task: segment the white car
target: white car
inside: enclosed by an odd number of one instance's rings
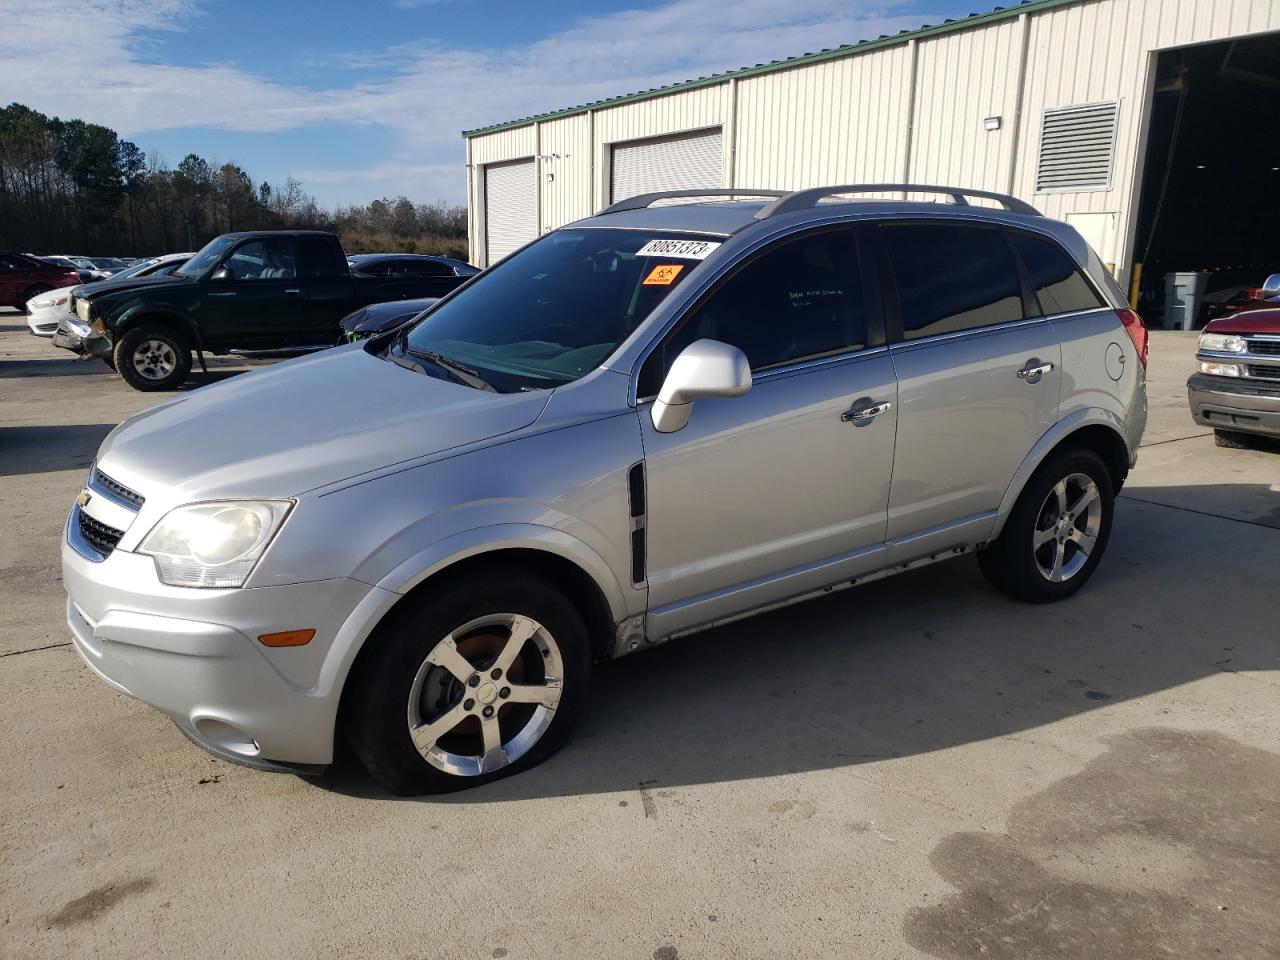
[[[90,288],[96,289],[98,284],[124,278],[172,273],[191,257],[192,253],[176,253],[139,261],[119,271],[109,278],[78,286],[58,288],[38,295],[26,303],[27,322],[32,334],[50,339],[56,331],[60,318],[71,314],[74,296]]]

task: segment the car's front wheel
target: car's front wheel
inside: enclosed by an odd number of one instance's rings
[[[1108,544],[1114,512],[1114,488],[1108,467],[1096,453],[1086,449],[1068,449],[1054,456],[1036,471],[1013,507],[999,538],[978,554],[981,571],[994,586],[1019,599],[1040,604],[1065,598],[1079,590],[1094,572]]]
[[[182,336],[170,329],[158,326],[144,326],[130,329],[115,343],[113,353],[114,367],[123,379],[136,389],[143,391],[156,391],[173,389],[185,382],[191,372],[192,360],[191,347]]]
[[[526,770],[549,756],[566,741],[582,705],[590,675],[591,653],[586,629],[575,607],[555,585],[515,570],[478,579],[451,579],[421,596],[404,601],[378,631],[354,673],[343,713],[347,739],[375,780],[399,795],[451,792]]]

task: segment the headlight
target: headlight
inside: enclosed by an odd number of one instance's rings
[[[137,551],[153,558],[160,580],[168,585],[213,588],[242,586],[291,508],[292,501],[226,501],[195,504],[177,508],[166,514],[146,536]]]
[[[1218,376],[1231,377],[1241,377],[1241,369],[1239,365],[1232,363],[1223,363],[1212,361],[1200,361],[1200,372],[1205,374]]]
[[[91,315],[91,304],[87,301],[82,299],[77,301],[76,306],[76,314],[84,323],[89,323]]]
[[[1223,352],[1244,352],[1246,348],[1244,340],[1241,336],[1210,333],[1203,333],[1199,339],[1199,349],[1208,351]]]

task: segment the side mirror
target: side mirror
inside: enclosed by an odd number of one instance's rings
[[[678,355],[666,377],[651,412],[653,424],[657,432],[668,433],[682,429],[689,421],[694,400],[702,398],[739,397],[750,391],[752,381],[749,362],[741,350],[728,344],[708,339],[693,342]]]
[[[227,281],[233,279],[232,271],[225,264],[215,269],[210,275],[210,280],[215,281]]]
[[[1268,299],[1280,297],[1280,272],[1267,277],[1262,286],[1262,299]]]

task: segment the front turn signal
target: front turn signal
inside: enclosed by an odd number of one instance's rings
[[[316,632],[313,628],[272,633],[260,635],[258,639],[265,647],[289,647],[305,645],[311,641]]]

